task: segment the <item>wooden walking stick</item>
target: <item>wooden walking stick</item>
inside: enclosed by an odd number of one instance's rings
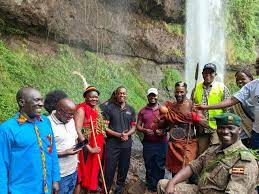
[[[188,130],[186,143],[184,155],[182,168],[185,166],[187,154],[186,151],[188,143],[189,145],[190,136],[191,128],[191,124],[189,124]],[[198,78],[199,68],[199,63],[197,63],[195,73],[195,83],[194,88],[191,95],[191,99],[193,102],[194,95],[195,97],[195,92]],[[192,105],[191,111],[192,113],[193,107]]]
[[[105,194],[108,194],[106,184],[104,175],[103,171],[100,157],[99,153],[97,153],[98,161],[100,167],[101,173],[102,178],[105,191]],[[94,129],[93,121],[91,115],[90,116],[90,120],[91,128],[93,135],[95,146],[96,147],[97,147],[97,143],[95,134]]]

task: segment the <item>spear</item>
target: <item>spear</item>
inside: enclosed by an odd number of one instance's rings
[[[195,92],[198,79],[199,71],[199,61],[196,66],[195,75],[195,83],[194,88],[191,95],[191,99],[192,101],[195,95]]]
[[[100,157],[99,153],[97,153],[98,161],[100,167],[101,173],[102,178],[105,191],[105,194],[108,194],[105,180],[103,171]],[[90,116],[90,120],[91,128],[93,135],[95,146],[96,147],[97,147],[97,143],[94,129],[93,121],[91,115]]]
[[[198,79],[199,67],[199,61],[196,66],[195,75],[195,83],[194,88],[191,95],[191,99],[193,102],[194,95],[195,97],[195,92]],[[191,124],[189,124],[189,126],[189,127],[187,135],[186,146],[184,152],[184,156],[183,160],[182,169],[185,165],[187,152],[186,154],[187,144],[188,146],[190,138]],[[192,112],[193,107],[192,105],[191,112]]]

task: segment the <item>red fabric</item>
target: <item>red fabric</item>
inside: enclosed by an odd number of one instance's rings
[[[168,144],[168,150],[166,156],[166,166],[168,170],[174,173],[176,173],[180,171],[184,166],[188,165],[190,161],[194,160],[197,156],[198,146],[197,140],[195,139],[174,139],[173,141],[169,141]],[[165,105],[168,109],[168,113],[165,115],[165,119],[170,122],[173,123],[186,123],[191,124],[195,122],[199,122],[201,120],[200,116],[196,113],[192,112],[183,113],[176,111],[175,107],[173,106],[177,106],[175,104],[169,101],[168,100],[165,104]]]
[[[195,112],[191,112],[192,116],[192,118],[193,122],[198,123],[202,120],[201,119],[200,115],[199,115]]]
[[[175,104],[169,101],[167,101],[166,100],[165,105],[168,109],[168,111],[164,116],[165,120],[167,120],[171,122],[171,123],[175,123],[179,122],[193,124],[191,123],[200,122],[201,120],[201,118],[197,113],[193,112],[189,112],[185,113],[179,112],[175,110],[174,109]]]
[[[196,159],[198,150],[198,143],[196,139],[189,139],[187,144],[187,140],[186,139],[182,140],[168,141],[168,150],[166,156],[166,166],[168,170],[174,173],[175,173],[179,172],[182,168],[183,167],[188,165],[190,161]],[[185,160],[184,158],[185,156]],[[183,163],[184,161],[184,165]]]
[[[93,154],[89,152],[87,154],[87,159],[85,162],[84,159],[83,150],[81,150],[78,155],[79,160],[78,171],[78,183],[81,183],[82,187],[92,191],[97,190],[98,186],[98,177],[100,169],[99,163],[98,160],[98,156],[97,154]],[[93,109],[88,105],[86,103],[82,103],[77,106],[77,110],[78,109],[82,107],[84,109],[85,113],[85,118],[83,126],[85,127],[89,127],[90,125],[90,115],[91,115],[93,122],[94,128],[96,128],[97,122],[98,114],[97,110]],[[103,153],[104,139],[104,135],[101,133],[97,134],[95,131],[97,146],[101,148],[101,152],[99,154],[101,160]],[[94,143],[93,133],[91,132],[89,138],[88,136],[89,144],[91,147],[95,147],[95,141]]]

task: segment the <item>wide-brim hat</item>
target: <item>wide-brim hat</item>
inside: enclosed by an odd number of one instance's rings
[[[86,95],[91,92],[94,91],[98,93],[98,95],[99,97],[100,93],[96,88],[95,86],[88,86],[85,90],[83,94],[84,99]]]

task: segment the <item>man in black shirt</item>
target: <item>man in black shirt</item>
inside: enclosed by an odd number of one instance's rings
[[[105,119],[109,122],[108,128],[106,131],[107,135],[106,146],[105,154],[106,152],[105,161],[105,174],[106,184],[108,193],[112,185],[113,180],[117,165],[118,163],[118,171],[116,184],[114,194],[121,194],[123,190],[129,167],[130,161],[132,141],[131,136],[135,131],[136,119],[135,114],[135,110],[130,106],[126,102],[127,92],[125,87],[121,86],[116,89],[115,93],[115,97],[113,101],[106,105],[103,112]]]

